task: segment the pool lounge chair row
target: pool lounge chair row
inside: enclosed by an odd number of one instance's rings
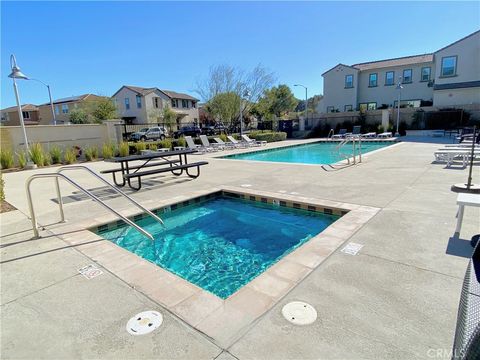
[[[444,148],[439,149],[434,152],[435,162],[445,162],[447,167],[449,167],[457,160],[462,161],[462,166],[465,167],[472,156],[471,144],[468,146],[462,145],[456,144],[458,145],[448,145]],[[480,156],[480,146],[475,144],[473,154],[473,159],[478,160]]]
[[[350,137],[371,138],[389,138],[393,136],[392,132],[384,132],[380,134],[376,135],[378,134],[375,132],[370,132],[363,134],[361,134],[361,126],[354,126],[352,132],[347,132],[347,129],[343,128],[340,129],[338,134],[334,134],[331,139],[341,139]]]
[[[248,135],[242,135],[242,141],[238,141],[232,136],[227,136],[228,141],[226,143],[221,139],[217,137],[214,138],[215,143],[211,143],[206,135],[200,135],[201,145],[195,144],[191,136],[186,136],[185,138],[188,148],[197,150],[203,153],[207,152],[211,152],[225,150],[230,150],[240,148],[246,148],[251,147],[262,146],[266,145],[266,141],[258,141],[254,139],[249,138]]]

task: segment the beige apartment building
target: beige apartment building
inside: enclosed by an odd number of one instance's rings
[[[128,123],[135,124],[162,123],[162,112],[166,107],[170,107],[173,111],[177,113],[176,128],[190,124],[198,124],[199,120],[198,101],[199,100],[189,95],[168,90],[162,90],[155,87],[151,88],[123,85],[112,97],[116,104],[119,116]]]
[[[106,97],[96,95],[92,94],[82,94],[84,95],[75,96],[59,99],[53,101],[55,116],[57,124],[68,123],[70,114],[73,109],[82,108],[86,108],[96,101],[106,98]],[[39,125],[48,125],[53,123],[52,113],[50,103],[46,103],[38,106],[39,114]]]
[[[405,105],[410,107],[433,106],[443,107],[480,104],[480,31],[477,31],[433,53],[362,63],[351,65],[339,64],[322,74],[324,81],[324,96],[319,105],[318,111],[322,113],[351,111],[358,110],[364,111],[395,107],[401,94],[400,106]]]
[[[18,110],[17,106],[13,106],[1,110],[0,124],[3,126],[19,126],[20,122]],[[26,125],[37,125],[39,122],[39,111],[37,106],[32,104],[25,104],[21,106],[22,110],[22,114]]]

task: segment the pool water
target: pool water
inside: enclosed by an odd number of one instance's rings
[[[312,164],[332,164],[345,159],[336,148],[340,142],[319,142],[308,144],[287,147],[278,149],[266,150],[242,154],[229,155],[222,158],[244,160],[266,161],[275,162],[297,163]],[[375,142],[366,141],[362,143],[362,154],[388,146],[394,143],[389,141]],[[342,147],[342,153],[346,155],[353,156],[351,143]]]
[[[180,208],[162,215],[167,229],[163,229],[159,223],[149,217],[135,222],[155,236],[154,242],[140,234],[131,227],[125,226],[99,232],[103,237],[155,264],[224,299],[235,292],[284,256],[322,231],[336,220],[338,216],[283,207],[263,203],[220,196],[200,203]]]

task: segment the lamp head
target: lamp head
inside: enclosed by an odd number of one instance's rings
[[[21,79],[28,80],[28,78],[20,69],[17,65],[15,56],[12,54],[10,58],[11,70],[13,71],[9,75],[8,77],[16,79]]]

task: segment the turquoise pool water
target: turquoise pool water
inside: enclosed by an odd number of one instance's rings
[[[291,146],[280,149],[265,150],[242,154],[229,155],[222,158],[242,160],[247,160],[294,163],[315,164],[332,164],[345,159],[341,156],[336,149],[338,142],[317,142],[315,143],[295,146]],[[362,154],[391,145],[394,142],[362,142]],[[346,155],[352,156],[352,145],[348,144],[342,148],[342,152]]]
[[[175,274],[224,299],[231,295],[291,251],[322,231],[336,220],[338,216],[265,204],[257,202],[237,199],[222,196],[192,205],[186,206],[162,215],[166,225],[166,231],[149,217],[136,222],[155,236],[154,242],[141,235],[131,227],[124,226],[111,230],[99,232],[103,237]]]

